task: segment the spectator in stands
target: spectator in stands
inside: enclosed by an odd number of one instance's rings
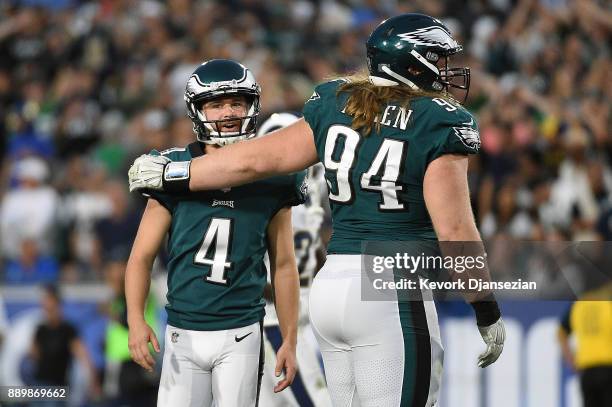
[[[97,256],[96,245],[95,226],[96,222],[108,216],[112,210],[111,200],[104,190],[107,178],[104,168],[97,163],[75,155],[68,162],[61,180],[64,191],[62,203],[63,239],[65,243],[63,278],[68,281],[75,281],[96,278],[100,278],[100,270],[101,264]]]
[[[110,199],[111,209],[109,214],[96,222],[94,228],[95,232],[97,251],[97,255],[102,263],[112,259],[128,258],[139,224],[138,216],[131,204],[125,184],[118,181],[109,181],[104,189],[105,195]]]
[[[27,157],[16,162],[14,166],[14,177],[18,185],[6,193],[3,198],[0,210],[0,236],[2,240],[2,254],[6,259],[17,260],[22,256],[24,239],[30,240],[36,245],[36,251],[43,255],[52,255],[54,248],[54,233],[56,226],[59,203],[59,197],[55,189],[45,183],[49,176],[49,170],[47,164],[42,159],[35,157]]]
[[[88,370],[92,397],[99,397],[101,393],[97,374],[88,352],[73,325],[64,319],[61,308],[61,298],[56,286],[44,286],[42,298],[42,304],[44,315],[44,321],[37,327],[31,347],[31,356],[35,363],[35,371],[34,376],[37,384],[45,386],[69,386],[69,369],[73,360],[77,360]]]
[[[13,259],[7,260],[5,267],[5,282],[10,283],[28,284],[57,283],[59,276],[59,267],[57,261],[53,256],[40,253],[37,241],[33,239],[23,236],[19,236],[19,232],[15,233],[14,238],[20,242],[20,255],[18,259]]]

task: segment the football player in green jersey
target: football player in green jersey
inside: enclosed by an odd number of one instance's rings
[[[277,309],[283,342],[277,354],[276,375],[284,371],[286,376],[276,384],[275,391],[281,391],[293,381],[296,369],[296,347],[299,292],[298,274],[294,254],[290,207],[304,202],[305,172],[281,176],[237,187],[179,196],[152,191],[137,234],[127,268],[126,277],[130,351],[133,359],[147,369],[152,369],[154,361],[149,351],[149,341],[157,353],[161,350],[154,333],[144,320],[144,303],[150,283],[150,269],[164,238],[168,234],[168,323],[157,406],[202,406],[233,407],[256,406],[258,402],[263,360],[262,324],[265,304],[263,293],[267,278],[264,256],[268,251]],[[213,156],[231,144],[253,137],[256,131],[260,89],[251,72],[239,63],[228,60],[210,60],[198,67],[188,80],[185,95],[189,117],[193,120],[197,141],[184,148],[173,148],[154,155],[177,161],[187,161],[200,156]]]
[[[332,212],[333,232],[325,265],[314,279],[310,297],[310,318],[322,351],[329,390],[334,406],[419,407],[436,405],[439,393],[443,353],[435,308],[432,301],[365,301],[361,299],[361,246],[366,241],[481,241],[470,205],[467,179],[468,155],[479,151],[480,141],[475,118],[448,94],[450,88],[469,90],[469,72],[468,68],[448,68],[449,57],[462,50],[445,25],[430,16],[410,13],[384,20],[371,34],[366,44],[368,72],[363,78],[356,76],[320,84],[304,107],[304,118],[263,138],[231,146],[219,155],[193,160],[190,165],[153,157],[139,157],[130,170],[131,189],[149,188],[174,192],[202,190],[238,185],[271,176],[304,169],[320,161],[324,165]],[[485,367],[496,361],[503,349],[505,330],[499,309],[491,293],[481,293],[487,297],[470,298],[479,331],[488,348],[478,357],[478,366]],[[176,172],[181,176],[176,181],[166,176]]]

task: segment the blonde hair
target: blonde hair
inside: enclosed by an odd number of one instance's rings
[[[369,78],[367,72],[363,71],[343,78],[346,82],[340,85],[337,90],[337,95],[344,93],[349,93],[344,112],[353,118],[351,126],[354,130],[359,131],[366,137],[371,133],[373,129],[378,133],[380,132],[380,122],[376,120],[381,114],[386,105],[392,102],[400,103],[403,108],[407,109],[412,99],[425,96],[443,98],[448,100],[452,98],[445,92],[424,91],[419,89],[413,89],[407,86],[400,85],[396,86],[379,86],[372,83]]]

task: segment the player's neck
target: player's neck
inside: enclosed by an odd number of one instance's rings
[[[204,150],[205,154],[213,154],[222,147],[217,145],[211,144],[204,144]]]

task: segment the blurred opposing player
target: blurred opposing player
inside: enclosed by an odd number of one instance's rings
[[[317,269],[318,261],[318,252],[323,249],[319,231],[325,214],[322,204],[323,193],[326,188],[322,168],[317,164],[308,169],[309,196],[304,204],[292,208],[292,219],[295,253],[300,275],[300,305],[297,350],[298,372],[289,391],[274,393],[274,356],[281,343],[281,334],[272,301],[266,305],[266,316],[264,322],[264,341],[266,360],[260,398],[262,406],[274,407],[309,406],[324,407],[332,405],[319,361],[319,354],[309,322],[308,307],[309,289]],[[288,126],[300,118],[296,114],[284,112],[274,114],[259,126],[257,136],[262,136],[272,131]]]
[[[479,152],[480,140],[475,118],[449,94],[450,87],[468,90],[470,69],[449,67],[449,57],[463,50],[445,25],[437,19],[422,14],[407,13],[384,20],[371,34],[366,44],[368,73],[322,83],[303,107],[304,119],[264,137],[233,146],[218,155],[194,160],[179,182],[164,182],[164,175],[188,165],[154,157],[139,157],[130,170],[131,189],[152,188],[159,190],[194,191],[226,187],[307,168],[319,161],[324,165],[332,212],[333,232],[325,264],[314,279],[310,297],[310,319],[322,352],[328,387],[335,406],[399,407],[431,407],[437,403],[441,382],[443,352],[434,301],[367,301],[361,298],[362,244],[369,242],[409,241],[474,242],[482,248],[470,203],[467,179],[468,155]],[[486,349],[478,358],[477,366],[485,367],[496,361],[502,352],[506,330],[493,294],[482,292],[483,296],[470,299]],[[399,298],[401,291],[390,291]]]
[[[150,268],[164,238],[168,233],[168,322],[157,406],[237,407],[258,405],[263,359],[262,325],[265,303],[263,295],[267,272],[264,262],[265,252],[269,253],[282,339],[274,370],[277,377],[283,369],[286,375],[274,388],[279,392],[292,382],[296,370],[295,349],[297,336],[298,278],[292,243],[291,206],[304,202],[304,172],[237,187],[178,197],[152,192],[141,222],[126,271],[126,294],[128,313],[130,351],[134,360],[145,368],[152,369],[154,361],[148,349],[149,341],[159,353],[159,342],[143,318],[145,299],[150,283]],[[260,94],[260,88],[251,72],[239,63],[228,60],[210,60],[198,67],[188,80],[185,93],[188,114],[194,124],[197,141],[184,148],[174,148],[161,152],[161,156],[176,160],[188,160],[199,156],[216,154],[225,146],[255,136]]]

